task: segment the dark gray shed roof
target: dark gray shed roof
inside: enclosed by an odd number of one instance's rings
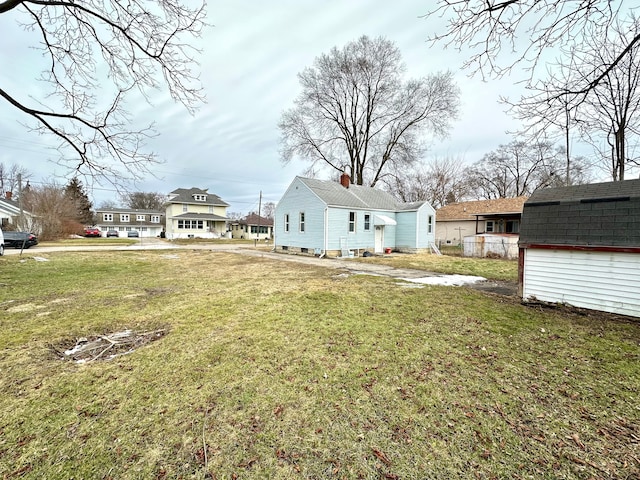
[[[627,180],[620,182],[611,182],[554,188],[541,189],[535,192],[524,205],[520,234],[520,245],[535,244],[589,246],[640,247],[640,180]]]

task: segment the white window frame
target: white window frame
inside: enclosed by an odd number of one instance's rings
[[[103,221],[108,222],[112,222],[113,220],[113,214],[109,213],[104,213],[103,216]]]
[[[289,233],[290,229],[290,223],[289,214],[287,213],[285,214],[284,215],[284,231],[285,233]]]
[[[428,217],[428,226],[427,231],[429,234],[433,233],[433,217],[434,216],[430,215]]]
[[[160,216],[158,215],[152,215],[151,218],[151,223],[160,223]]]
[[[364,231],[370,231],[371,229],[371,214],[369,213],[365,213],[364,216]]]
[[[136,214],[136,221],[145,221],[145,215],[143,214]]]
[[[356,226],[357,218],[357,213],[354,211],[349,211],[348,233],[354,233],[356,232],[357,224]]]
[[[120,221],[123,222],[130,222],[130,215],[128,214],[120,214]]]
[[[300,233],[304,233],[305,231],[305,212],[300,212],[299,215],[299,231]]]

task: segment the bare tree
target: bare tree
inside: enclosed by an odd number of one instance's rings
[[[398,48],[390,41],[383,38],[372,39],[364,36],[340,49],[335,47],[328,53],[316,58],[313,67],[307,68],[298,75],[303,90],[295,102],[295,107],[284,112],[279,126],[282,134],[282,159],[285,164],[297,155],[311,164],[311,169],[322,165],[334,172],[347,171],[350,175],[352,183],[373,186],[392,171],[401,171],[416,162],[423,149],[423,142],[427,134],[437,137],[446,136],[452,121],[458,116],[459,92],[450,73],[440,73],[423,78],[403,81],[404,68]]]
[[[60,153],[59,163],[78,175],[115,182],[125,177],[140,178],[149,173],[149,166],[155,162],[154,156],[144,151],[144,140],[154,133],[152,124],[139,128],[133,126],[129,114],[124,107],[125,98],[134,91],[148,99],[149,91],[157,90],[164,81],[172,98],[192,111],[203,98],[196,76],[191,70],[195,51],[190,40],[199,35],[204,25],[204,4],[191,8],[175,0],[135,0],[126,2],[103,0],[72,1],[68,0],[0,0],[0,14],[13,13],[23,27],[34,35],[33,46],[43,51],[42,73],[39,79],[51,87],[39,97],[28,97],[19,90],[10,92],[0,85],[0,97],[18,110],[36,132],[50,134],[57,140]]]
[[[640,165],[640,158],[631,154],[637,145],[640,132],[640,43],[630,48],[628,54],[611,69],[607,72],[603,80],[593,89],[580,106],[581,118],[580,127],[584,137],[597,148],[613,181],[624,180],[627,166]],[[600,65],[612,62],[613,52],[617,50],[620,41],[624,44],[629,43],[629,38],[640,34],[640,24],[637,20],[630,24],[616,25],[609,33],[613,38],[609,41],[593,47],[589,50],[575,55],[585,67],[579,70],[596,69]],[[599,148],[603,138],[607,148]]]
[[[65,188],[59,185],[54,180],[39,186],[32,186],[29,190],[24,192],[22,202],[23,206],[31,215],[25,218],[29,220],[29,224],[21,227],[21,229],[36,232],[44,240],[57,239],[75,233],[82,232],[83,225],[77,221],[77,206],[73,199],[65,192]]]
[[[273,202],[266,202],[262,207],[262,217],[269,219],[274,219],[276,204]]]
[[[595,44],[586,46],[573,46],[567,51],[547,78],[537,82],[531,89],[532,93],[512,104],[512,114],[528,123],[527,133],[548,135],[554,129],[560,130],[564,135],[566,158],[566,184],[574,183],[570,177],[569,130],[579,131],[581,137],[594,147],[613,180],[624,180],[626,165],[638,165],[638,159],[630,155],[630,147],[636,143],[640,124],[640,45],[631,46],[627,55],[615,64],[598,84],[585,94],[573,95],[568,92],[585,82],[590,73],[614,62],[615,52],[620,50],[621,46],[629,44],[640,31],[640,22],[632,17],[631,22],[616,22],[606,34],[606,38],[601,39]],[[595,36],[595,32],[589,30],[584,32],[586,36]]]
[[[0,162],[0,195],[4,195],[8,191],[17,197],[20,187],[20,182],[24,182],[25,186],[27,181],[28,182],[32,175],[24,166],[16,164],[6,165],[2,162]]]
[[[603,37],[617,20],[622,20],[631,15],[635,7],[634,3],[620,0],[438,0],[438,6],[428,14],[448,18],[447,30],[431,37],[431,42],[440,42],[460,49],[468,49],[473,52],[465,63],[465,67],[484,76],[502,76],[511,72],[516,65],[524,65],[529,72],[529,81],[535,76],[539,65],[545,66],[545,52],[557,46],[585,45]],[[632,49],[640,43],[640,33],[630,37],[615,51],[608,62],[589,72],[580,84],[574,84],[565,92],[577,95],[588,93],[605,79],[608,73],[628,55]],[[585,31],[590,31],[593,35],[586,35]]]
[[[411,172],[403,172],[399,175],[390,175],[383,181],[389,191],[404,202],[428,201],[434,208],[439,208],[447,204],[464,200],[468,193],[468,183],[465,173],[464,162],[460,159],[449,157],[440,158],[434,157],[425,165],[416,166]]]
[[[146,210],[164,210],[166,203],[166,195],[158,192],[129,192],[121,195],[120,197],[123,205],[128,208]]]
[[[557,148],[549,142],[543,142],[531,143],[519,141],[513,141],[506,145],[500,145],[498,149],[485,155],[482,159],[469,167],[466,172],[469,186],[477,198],[485,199],[506,198],[529,195],[539,188],[563,184],[563,150]]]

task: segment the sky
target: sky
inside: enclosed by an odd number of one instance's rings
[[[140,102],[127,108],[141,125],[154,121],[159,135],[147,144],[163,163],[152,168],[155,175],[129,187],[133,191],[168,193],[178,188],[201,188],[217,195],[230,205],[228,211],[244,213],[257,210],[259,202],[277,202],[296,175],[301,175],[307,165],[299,160],[286,165],[280,161],[278,123],[284,110],[291,108],[300,90],[297,74],[313,64],[315,58],[336,46],[340,48],[363,35],[385,37],[395,43],[407,68],[406,78],[415,78],[446,70],[451,70],[461,91],[460,115],[446,140],[434,142],[423,159],[448,156],[470,163],[512,139],[508,132],[516,127],[498,100],[501,94],[517,99],[521,93],[516,77],[489,81],[469,77],[469,72],[460,69],[468,53],[431,45],[427,40],[431,34],[444,31],[445,19],[423,17],[434,4],[428,0],[405,0],[398,2],[383,0],[275,0],[267,2],[209,0],[207,21],[211,26],[203,33],[199,70],[207,101],[193,116],[180,104],[174,103],[165,91],[153,92],[150,104]],[[0,98],[0,163],[21,165],[31,172],[34,184],[54,178],[63,185],[69,178],[60,178],[64,170],[55,163],[54,153],[49,148],[55,139],[28,132],[21,122],[28,120]],[[45,64],[39,54],[27,48],[35,37],[18,26],[14,16],[1,15],[0,30],[4,32],[0,52],[0,68],[0,88],[19,90],[21,95],[35,94],[43,85],[34,80]],[[119,201],[117,192],[108,185],[94,185],[87,191],[95,207],[106,201]]]

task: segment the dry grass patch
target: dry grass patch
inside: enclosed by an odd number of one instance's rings
[[[47,263],[20,263],[8,257],[0,259],[0,304],[4,307],[0,333],[0,477],[13,478],[469,478],[633,478],[640,475],[640,410],[640,325],[607,317],[533,309],[465,288],[427,286],[421,289],[401,289],[389,278],[363,276],[337,277],[335,270],[210,251],[180,252],[173,259],[160,252],[68,253],[51,254]],[[161,325],[171,329],[163,338],[110,361],[85,364],[61,361],[48,354],[48,343],[122,330],[149,331]],[[6,305],[46,305],[50,313],[43,322],[28,311],[6,311]]]
[[[447,255],[437,255],[429,253],[411,254],[403,254],[395,253],[391,255],[358,258],[353,260],[362,262],[382,264],[398,268],[408,268],[448,274],[455,274],[481,276],[489,279],[516,282],[517,278],[517,261],[496,259],[475,258]]]

